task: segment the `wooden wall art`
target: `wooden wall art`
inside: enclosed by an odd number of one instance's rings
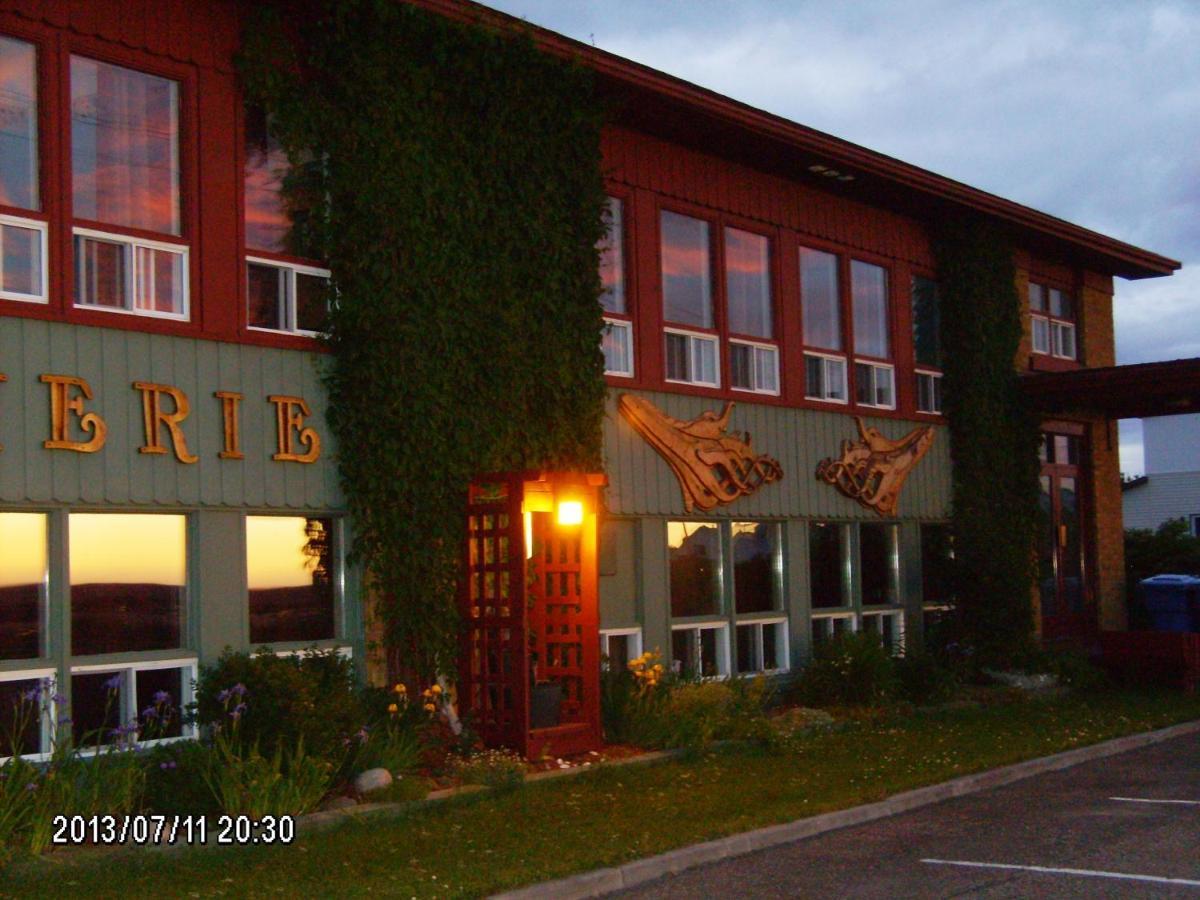
[[[707,411],[691,421],[677,420],[663,413],[647,400],[632,394],[623,394],[618,403],[621,414],[666,461],[679,480],[686,511],[690,512],[695,508],[705,511],[754,493],[764,484],[780,480],[784,474],[777,460],[769,456],[755,454],[750,448],[750,434],[725,434],[734,404],[729,401],[720,415]]]
[[[882,517],[895,514],[901,489],[908,475],[932,445],[935,435],[934,426],[920,426],[895,442],[886,438],[876,429],[866,427],[860,417],[854,417],[862,439],[858,441],[843,440],[840,459],[826,458],[819,463],[816,470],[816,478],[835,486],[844,495],[875,511]]]

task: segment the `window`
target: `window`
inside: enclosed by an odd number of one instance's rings
[[[1075,316],[1072,299],[1066,292],[1030,281],[1028,290],[1031,317],[1032,349],[1034,353],[1072,360],[1077,359]]]
[[[771,293],[769,238],[727,226],[724,231],[726,292],[730,335],[730,384],[735,389],[778,395],[778,349],[772,341],[774,336],[773,307]]]
[[[623,670],[628,663],[642,654],[642,631],[640,627],[627,628],[603,629],[600,632],[600,648],[602,663],[608,668],[615,671]]]
[[[1200,537],[1200,514],[1196,515],[1192,515],[1189,517],[1190,525],[1190,533],[1195,537]]]
[[[940,302],[936,281],[922,276],[914,276],[911,281],[911,298],[913,318],[913,340],[915,361],[916,406],[917,412],[942,413],[942,351],[940,321]]]
[[[692,625],[672,625],[672,671],[687,677],[722,677],[729,674],[728,626],[723,622]]]
[[[805,353],[806,396],[811,399],[847,402],[846,375],[846,359],[836,353],[843,350],[841,302],[838,269],[838,258],[832,254],[801,246],[800,255],[801,302],[805,346],[835,353]]]
[[[297,261],[317,258],[308,198],[316,166],[313,160],[302,160],[295,167],[270,129],[268,117],[261,108],[247,107],[245,114],[244,208],[247,280],[247,324],[250,329],[314,336],[326,331],[331,272],[326,268]]]
[[[812,608],[835,608],[847,605],[844,578],[845,567],[844,552],[844,525],[828,522],[810,522],[808,528],[809,542],[809,582]]]
[[[69,515],[71,634],[73,656],[174,649],[181,647],[181,633],[186,587],[186,519],[185,515],[92,513]]]
[[[843,403],[847,402],[846,376],[846,361],[841,358],[805,353],[806,373],[806,396],[811,399],[827,400]]]
[[[890,358],[890,340],[887,271],[881,267],[857,260],[851,260],[851,289],[853,313],[854,355],[885,359]],[[892,365],[855,360],[856,402],[861,405],[895,409],[894,372]]]
[[[197,674],[197,659],[187,658],[122,665],[104,664],[71,667],[70,704],[73,738],[77,745],[89,746],[137,742],[142,745],[195,737],[195,725],[183,723],[182,711],[194,700],[193,687]]]
[[[306,642],[333,639],[336,635],[335,608],[337,570],[333,519],[277,516],[250,516],[246,518],[247,568],[251,643]]]
[[[628,316],[624,254],[624,224],[623,203],[619,198],[608,197],[605,211],[606,233],[598,245],[602,291],[600,300],[604,313],[605,329],[602,338],[606,375],[633,376],[632,322]]]
[[[247,282],[248,326],[255,329],[278,331],[314,336],[325,331],[330,272],[328,270],[247,257]]]
[[[186,320],[188,316],[188,246],[177,239],[182,233],[179,146],[179,89],[175,81],[80,57],[71,57],[70,70],[72,200],[75,225],[75,302],[77,306],[150,316]],[[125,229],[161,236],[152,239]]]
[[[660,217],[663,312],[665,322],[676,327],[665,328],[666,380],[719,387],[718,340],[716,334],[706,334],[684,329],[715,329],[711,280],[711,256],[709,224],[705,221],[663,210]]]
[[[54,723],[57,719],[59,705],[54,685],[55,670],[44,668],[18,672],[0,671],[0,763],[15,755],[38,757],[50,753]]]
[[[927,641],[948,617],[954,602],[953,574],[954,556],[950,527],[940,523],[923,523],[920,527],[920,550],[922,598],[924,633]]]
[[[789,668],[788,626],[783,599],[781,524],[777,522],[668,522],[668,542],[671,570],[672,659],[675,671],[706,677],[730,675],[730,639],[732,635],[736,674],[784,671]]]
[[[30,215],[40,210],[37,126],[36,51],[32,44],[0,36],[0,298],[43,303],[48,301],[47,274],[47,223]]]
[[[723,552],[720,526],[714,522],[673,522],[667,522],[671,613],[673,618],[718,615],[721,611],[721,569]]]
[[[34,660],[48,655],[45,639],[48,593],[47,516],[41,513],[0,513],[0,660]]]
[[[811,632],[814,645],[849,632],[865,630],[879,635],[885,646],[897,653],[903,650],[904,618],[899,599],[898,529],[895,524],[866,522],[854,525],[818,521],[809,523],[809,573],[811,596]],[[856,552],[851,553],[849,539],[857,532]]]

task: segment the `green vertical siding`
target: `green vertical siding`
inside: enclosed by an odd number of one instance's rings
[[[783,480],[761,487],[759,492],[708,512],[690,514],[728,518],[749,517],[877,519],[877,514],[842,495],[830,485],[815,479],[815,469],[822,458],[839,456],[843,439],[857,440],[858,434],[854,419],[848,414],[762,405],[738,401],[733,412],[728,432],[750,432],[753,451],[775,457],[783,469]],[[609,480],[606,496],[607,509],[614,515],[679,517],[685,515],[679,482],[666,462],[618,412],[617,401],[622,391],[611,390],[604,430],[605,465]],[[933,445],[905,482],[896,518],[940,519],[948,516],[950,497],[950,464],[948,434],[940,426]],[[720,413],[724,401],[676,394],[639,392],[666,414],[681,420],[691,419],[708,410]],[[885,418],[865,418],[866,423],[893,440],[909,432],[921,423]]]
[[[328,510],[344,506],[337,481],[334,440],[326,423],[324,393],[320,380],[321,354],[270,349],[117,330],[74,326],[28,319],[0,318],[0,372],[9,376],[0,393],[0,503],[152,507],[231,507],[257,509]],[[43,449],[42,442],[50,436],[49,388],[38,379],[45,373],[83,377],[95,393],[85,408],[100,414],[109,426],[105,448],[95,454]],[[139,454],[144,439],[141,393],[132,387],[135,380],[168,384],[186,393],[192,412],[182,426],[190,452],[200,457],[194,465],[181,464],[172,455]],[[307,421],[322,437],[322,457],[314,464],[272,461],[276,446],[275,407],[266,398],[273,393],[304,397],[314,415]],[[220,401],[212,395],[216,390],[241,391],[241,444],[245,460],[222,460],[223,430]]]

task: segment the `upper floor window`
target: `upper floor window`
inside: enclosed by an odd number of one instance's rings
[[[916,407],[918,412],[942,413],[942,348],[940,318],[940,303],[937,282],[923,276],[913,276],[911,283],[911,294],[914,356],[915,360]]]
[[[774,323],[770,268],[770,242],[767,237],[727,226],[724,231],[725,280],[730,340],[730,384],[735,389],[774,394],[779,393],[778,349],[774,342]]]
[[[805,247],[800,247],[801,302],[804,346],[824,352],[805,354],[806,376],[806,396],[812,399],[828,400],[844,403],[848,401],[846,361],[844,354],[841,299],[837,255]]]
[[[887,271],[882,267],[857,260],[851,260],[851,285],[855,363],[856,400],[861,405],[895,409],[894,366],[874,361],[887,359],[891,357]],[[872,358],[865,361],[859,357]]]
[[[628,316],[624,246],[624,218],[623,201],[614,197],[608,197],[605,211],[605,222],[607,229],[597,248],[600,255],[600,272],[602,289],[600,300],[604,313],[605,329],[602,338],[602,350],[604,355],[606,375],[633,376],[632,322]]]
[[[664,210],[660,216],[663,317],[668,326],[665,335],[667,380],[719,387],[718,338],[715,332],[712,283],[712,266],[709,222]]]
[[[39,211],[36,66],[36,49],[27,42],[0,36],[0,298],[46,303],[48,297],[46,279],[47,228],[45,221],[27,214]]]
[[[1060,358],[1073,360],[1077,358],[1076,331],[1074,305],[1070,296],[1067,292],[1030,281],[1028,289],[1032,336],[1032,349],[1035,354],[1050,355]]]
[[[75,303],[80,306],[177,319],[188,319],[188,246],[177,239],[182,233],[179,138],[179,87],[176,81],[73,55],[70,68],[72,204],[75,223]]]
[[[269,118],[261,108],[246,107],[244,121],[245,152],[244,165],[244,212],[246,256],[247,324],[251,329],[315,336],[326,330],[330,271],[317,265],[301,263],[299,259],[313,260],[317,256],[308,200],[313,179],[312,160],[296,167],[270,128]]]

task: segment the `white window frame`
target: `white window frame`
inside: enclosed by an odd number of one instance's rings
[[[896,409],[896,389],[895,366],[891,364],[858,359],[854,359],[854,365],[857,367],[861,366],[872,371],[871,388],[870,393],[874,401],[877,391],[876,372],[885,371],[889,372],[891,402],[887,404],[864,401],[858,398],[858,391],[861,386],[858,381],[858,374],[856,370],[856,394],[855,401],[858,406],[892,410]]]
[[[57,671],[52,668],[39,667],[30,669],[0,671],[0,682],[34,680],[38,681],[43,693],[49,693],[50,701],[47,706],[39,699],[39,707],[46,714],[42,715],[39,748],[39,752],[32,754],[22,754],[21,758],[33,762],[39,762],[49,760],[53,751],[54,731],[60,711],[53,697],[58,693],[57,682]],[[7,756],[0,756],[0,765],[13,757]],[[48,688],[40,683],[49,681]]]
[[[137,672],[178,668],[184,670],[181,677],[181,695],[173,705],[181,712],[195,700],[194,684],[197,678],[198,658],[194,656],[165,659],[143,660],[130,662],[94,663],[70,666],[69,675],[107,673],[123,675],[118,722],[123,725],[140,718],[140,711],[137,707]],[[139,747],[149,747],[195,739],[198,735],[196,724],[181,722],[181,736],[149,740],[133,739]],[[98,751],[95,747],[80,748],[81,755],[93,755]],[[113,744],[102,744],[100,748],[102,752]]]
[[[36,294],[28,294],[3,289],[3,276],[2,229],[0,229],[0,298],[10,300],[43,304],[49,304],[48,287],[48,222],[5,214],[0,214],[0,226],[18,227],[37,231],[39,235],[40,273],[40,292]]]
[[[628,646],[628,650],[631,655],[625,662],[626,664],[643,654],[643,631],[639,625],[634,627],[606,628],[600,629],[600,650],[602,658],[610,658],[609,645],[609,638],[622,636],[630,638]]]
[[[721,383],[721,366],[719,342],[718,335],[691,331],[672,327],[664,327],[664,380],[670,383],[688,384],[718,388]],[[665,343],[669,333],[687,338],[687,352],[689,372],[693,377],[686,379],[671,378],[666,376],[666,354]],[[697,343],[707,343],[712,345],[713,351],[714,381],[709,381],[700,380],[695,377],[696,363],[696,347]]]
[[[125,260],[125,270],[124,299],[127,306],[118,308],[74,301],[74,308],[126,315],[130,315],[176,321],[190,321],[190,277],[189,248],[187,244],[148,239],[76,226],[73,230],[72,248],[76,257],[74,275],[76,296],[82,296],[79,283],[80,271],[78,256],[78,243],[74,238],[88,238],[121,245]],[[181,257],[181,291],[182,313],[167,313],[154,310],[135,308],[135,291],[139,275],[138,249],[168,252]]]
[[[1192,536],[1196,537],[1200,537],[1200,514],[1193,514],[1188,517]]]
[[[1050,319],[1050,341],[1052,355],[1057,358],[1071,360],[1077,360],[1078,356],[1077,329],[1075,324],[1066,320]],[[1062,336],[1069,332],[1071,336],[1071,353],[1066,352],[1062,349],[1064,342]]]
[[[915,394],[916,412],[939,415],[943,413],[942,386],[943,373],[935,370],[915,369],[916,390]],[[920,385],[922,379],[929,379],[933,387],[930,393],[935,408],[922,408],[921,403],[921,394]]]
[[[730,386],[732,390],[750,393],[755,393],[776,396],[780,394],[779,350],[776,344],[750,341],[738,338],[730,340],[731,363],[730,368]],[[735,345],[751,349],[751,362],[750,373],[753,384],[748,387],[740,386],[733,384],[732,349]],[[773,373],[774,388],[765,387],[759,384],[758,374],[759,370],[758,363],[760,354],[770,354],[770,368]]]
[[[260,326],[247,325],[248,330],[264,333],[287,334],[317,338],[323,333],[296,327],[296,278],[297,274],[323,278],[327,280],[331,279],[331,270],[323,268],[248,255],[245,259],[247,266],[245,277],[247,285],[249,277],[248,265],[253,264],[279,269],[286,273],[285,321],[291,323],[291,328],[267,328]]]
[[[726,618],[721,620],[683,621],[671,624],[672,639],[676,631],[695,631],[694,642],[697,657],[703,669],[702,645],[699,633],[704,630],[719,630],[716,643],[717,663],[717,675],[705,676],[696,673],[701,680],[716,680],[728,678],[731,672],[730,657],[730,623]],[[681,674],[681,670],[676,670],[672,647],[670,665],[675,674]]]
[[[829,368],[829,362],[841,363],[842,373],[840,388],[843,396],[840,398],[828,395],[828,389],[823,396],[812,393],[812,387],[806,376],[805,395],[806,399],[842,405],[849,405],[848,374],[848,365],[846,356],[820,353],[805,350],[805,371],[807,376],[807,358],[822,359],[822,377],[826,386],[830,385]]]
[[[1033,353],[1041,355],[1050,355],[1051,345],[1049,318],[1043,314],[1031,314],[1031,348]]]
[[[844,620],[849,622],[851,633],[856,633],[860,630],[857,612],[850,610],[818,611],[814,610],[810,612],[810,639],[812,626],[819,622],[821,623],[820,628],[824,632],[823,641],[834,639],[835,632],[833,624],[834,620]]]
[[[628,370],[608,369],[607,358],[605,362],[605,375],[633,378],[634,374],[633,337],[633,321],[608,316],[604,316],[603,320],[607,329],[613,333],[620,331],[625,333],[626,357],[628,361]]]
[[[754,629],[756,658],[761,662],[765,659],[764,648],[764,626],[783,626],[778,628],[776,642],[776,659],[783,664],[774,668],[761,668],[744,672],[739,669],[738,676],[750,676],[780,674],[790,671],[790,640],[787,615],[769,617],[736,619],[734,623],[734,628],[750,627]],[[734,646],[736,646],[736,631],[734,637]]]
[[[898,657],[904,655],[906,642],[906,624],[904,610],[899,608],[882,609],[878,608],[866,609],[860,613],[861,619],[859,630],[870,631],[866,624],[869,619],[880,619],[880,625],[877,633],[882,640],[883,634],[882,619],[891,618],[896,622],[894,629],[894,640],[890,650],[891,654]]]

